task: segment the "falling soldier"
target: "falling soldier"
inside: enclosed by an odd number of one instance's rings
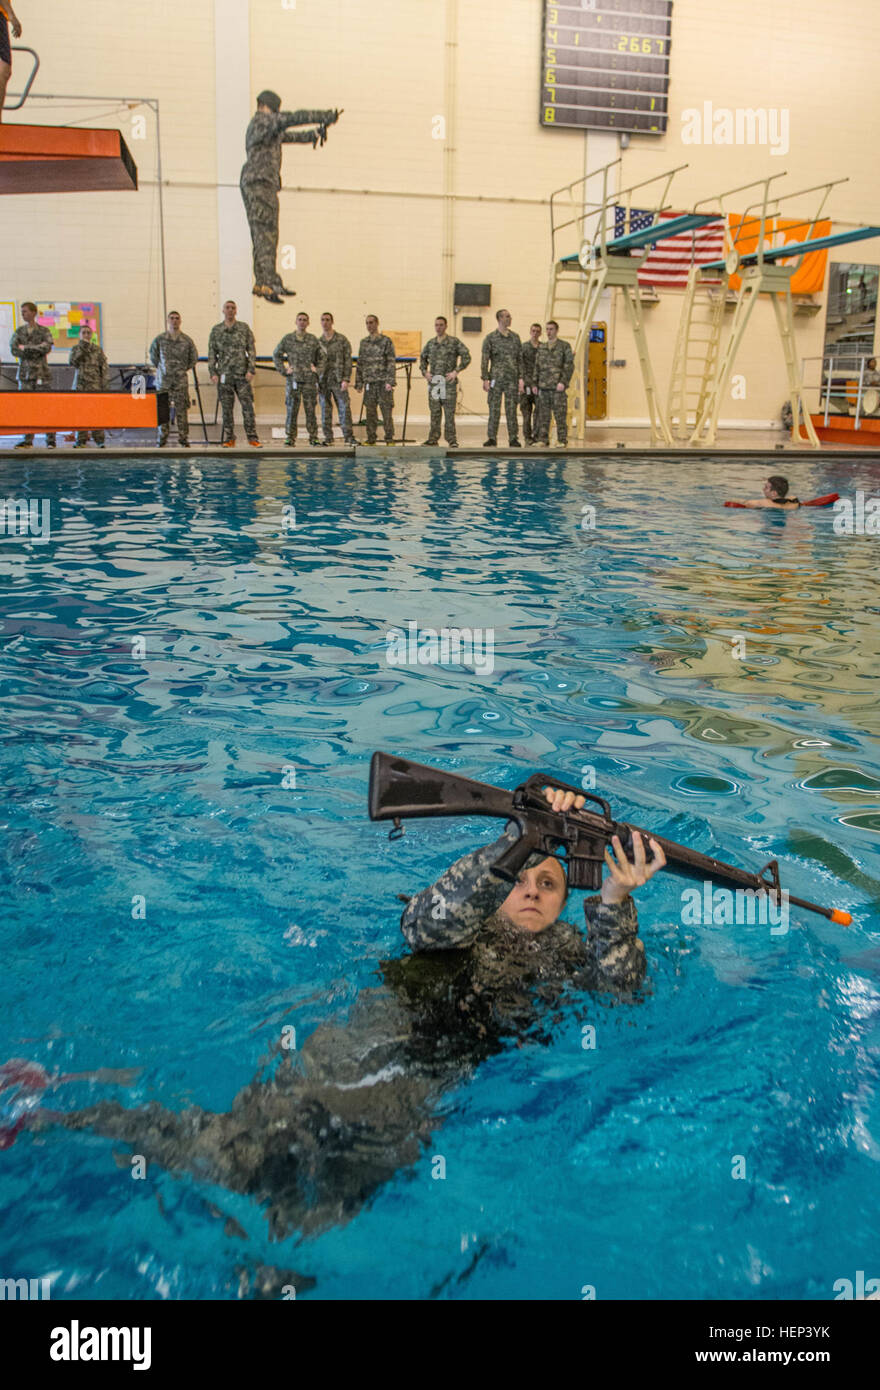
[[[336,122],[341,112],[333,110],[280,111],[281,98],[272,90],[265,90],[257,97],[257,111],[250,121],[246,134],[246,161],[241,171],[240,187],[252,238],[255,283],[253,293],[275,304],[283,303],[282,295],[294,295],[295,291],[285,288],[277,269],[277,253],[279,229],[279,191],[281,187],[282,143],[310,143],[314,147],[325,142],[328,126]],[[318,127],[308,131],[293,131],[289,128],[306,125]]]

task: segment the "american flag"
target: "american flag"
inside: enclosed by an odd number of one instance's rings
[[[639,284],[659,288],[686,288],[689,270],[693,264],[704,264],[724,258],[724,231],[722,222],[718,221],[660,240],[652,245],[638,276]],[[629,232],[639,231],[654,224],[655,220],[668,221],[684,214],[670,211],[661,212],[658,219],[653,212],[631,209],[628,228],[625,207],[616,204],[614,212],[614,236],[619,237]]]

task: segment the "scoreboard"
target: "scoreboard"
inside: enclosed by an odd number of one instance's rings
[[[562,3],[544,0],[543,13],[541,124],[545,126],[579,127],[645,134],[663,134],[667,128],[670,56],[672,0],[568,0]]]

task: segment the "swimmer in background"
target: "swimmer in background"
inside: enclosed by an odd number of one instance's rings
[[[13,38],[20,39],[22,32],[22,27],[9,0],[0,0],[0,122],[2,122],[2,114],[8,81],[12,71],[9,32],[10,26]]]
[[[754,499],[727,505],[734,505],[744,508],[762,509],[771,508],[777,509],[802,506],[799,499],[788,496],[789,483],[787,479],[780,475],[773,475],[766,479],[763,486],[763,499]]]
[[[379,963],[379,985],[359,991],[345,1023],[320,1023],[297,1050],[274,1049],[282,1059],[264,1068],[236,1096],[228,1112],[215,1113],[194,1105],[176,1113],[155,1102],[134,1109],[107,1101],[72,1112],[39,1110],[24,1061],[7,1064],[22,1088],[6,1127],[9,1145],[20,1128],[39,1130],[63,1126],[128,1143],[149,1162],[254,1197],[264,1209],[274,1239],[295,1231],[308,1234],[351,1219],[380,1187],[420,1160],[433,1133],[443,1125],[443,1095],[470,1078],[481,1062],[512,1047],[549,1041],[563,1006],[585,990],[626,1003],[637,1003],[647,967],[631,892],[666,864],[660,845],[651,839],[652,860],[637,836],[630,862],[616,837],[605,854],[608,875],[599,894],[585,899],[586,932],[560,919],[569,891],[561,860],[533,852],[512,889],[490,870],[519,833],[511,824],[496,841],[459,858],[428,888],[409,900],[400,924],[411,953]],[[550,786],[543,793],[554,812],[582,808],[585,798]]]

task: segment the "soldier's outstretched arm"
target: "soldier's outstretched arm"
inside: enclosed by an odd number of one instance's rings
[[[511,890],[510,883],[492,874],[491,867],[518,838],[517,829],[512,825],[494,842],[464,856],[447,869],[435,883],[410,900],[401,918],[401,931],[412,950],[440,950],[464,947],[472,942],[485,922],[499,909]],[[542,856],[534,853],[527,862],[529,866],[541,862]]]
[[[294,131],[286,130],[281,137],[282,143],[300,143],[316,145],[318,141],[318,134],[314,130],[306,132]]]
[[[295,112],[285,111],[280,111],[274,119],[279,122],[282,128],[293,126],[331,124],[338,118],[335,110],[300,110]]]

